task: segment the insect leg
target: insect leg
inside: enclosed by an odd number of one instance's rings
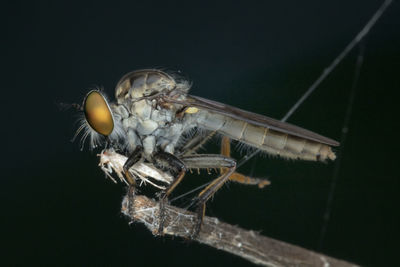
[[[135,179],[131,174],[129,171],[129,169],[141,159],[142,155],[143,148],[141,146],[137,146],[136,148],[130,155],[124,164],[123,169],[127,181],[131,186],[135,186]]]
[[[205,204],[209,198],[211,198],[215,193],[229,178],[234,172],[236,168],[236,160],[226,157],[222,155],[214,154],[202,154],[200,155],[196,155],[188,156],[181,159],[185,162],[187,168],[198,168],[202,169],[213,168],[224,168],[224,172],[204,189],[199,194],[195,201],[197,202],[197,207],[196,211],[198,216],[198,220],[194,228],[192,236],[194,239],[198,234],[201,227],[205,211]]]
[[[135,179],[129,171],[130,168],[141,159],[142,153],[141,153],[143,149],[141,146],[137,146],[136,148],[131,154],[126,161],[123,166],[123,170],[125,175],[126,180],[129,185],[128,191],[129,205],[129,209],[128,211],[131,216],[134,212],[133,207],[135,193],[136,183]]]
[[[189,155],[193,154],[199,149],[207,142],[216,134],[216,131],[210,131],[206,136],[200,133],[195,136],[188,142],[185,145],[182,149],[183,153],[182,151],[183,156]]]
[[[156,163],[164,167],[170,167],[166,169],[173,169],[178,174],[174,180],[162,194],[160,197],[160,212],[159,235],[160,233],[162,236],[165,217],[165,207],[164,209],[165,204],[168,200],[168,197],[171,193],[182,180],[187,170],[185,164],[181,160],[171,153],[159,151],[152,156]]]
[[[248,185],[256,185],[260,188],[262,188],[271,183],[268,180],[264,179],[254,178],[247,176],[237,172],[234,172],[229,178],[229,180],[240,183]],[[223,136],[221,146],[221,154],[227,157],[230,157],[230,138],[226,136]],[[222,168],[221,169],[221,173],[225,172],[227,170]]]

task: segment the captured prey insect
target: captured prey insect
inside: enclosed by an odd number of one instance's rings
[[[173,177],[167,172],[164,172],[158,169],[151,163],[146,163],[139,161],[132,166],[128,171],[132,177],[136,177],[141,180],[139,185],[148,183],[153,186],[159,189],[164,190],[166,189],[165,184],[169,184],[173,181]],[[112,181],[116,183],[116,181],[113,177],[112,174],[114,171],[117,175],[121,182],[125,182],[129,186],[130,184],[125,180],[124,173],[124,165],[128,158],[125,156],[118,153],[112,148],[108,149],[105,149],[99,154],[100,160],[99,166]]]
[[[165,184],[159,187],[162,191],[160,198],[160,215],[159,234],[163,234],[164,206],[170,195],[183,178],[188,169],[221,169],[221,174],[199,193],[195,200],[198,219],[193,232],[193,236],[198,235],[205,212],[205,204],[228,179],[248,184],[257,184],[261,187],[267,182],[244,176],[236,172],[236,161],[230,157],[230,138],[267,153],[285,158],[318,161],[334,160],[336,156],[330,147],[340,145],[336,141],[296,126],[210,100],[188,94],[190,83],[179,76],[155,69],[145,69],[131,72],[122,77],[115,89],[116,103],[109,103],[101,91],[93,90],[87,94],[83,102],[84,117],[77,134],[85,128],[82,141],[89,137],[92,148],[103,144],[106,148],[100,155],[102,169],[109,174],[114,170],[122,180],[132,188],[136,187],[136,178],[149,183],[148,176]],[[202,133],[213,133],[224,135],[220,154],[196,154],[196,150],[207,140]],[[198,134],[188,140],[187,134],[196,130]]]

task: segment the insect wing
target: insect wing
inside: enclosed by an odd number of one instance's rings
[[[206,110],[210,112],[219,114],[238,120],[244,121],[251,124],[263,127],[274,130],[278,132],[284,133],[302,138],[324,144],[332,146],[339,146],[339,143],[336,141],[313,132],[297,126],[288,123],[282,122],[272,118],[244,110],[225,104],[200,97],[191,95],[187,95],[186,101],[181,101],[171,100],[171,102],[178,103],[183,105],[197,108]]]

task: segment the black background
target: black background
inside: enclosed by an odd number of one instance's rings
[[[153,237],[142,225],[131,224],[118,212],[124,189],[108,180],[97,166],[96,151],[79,151],[78,143],[69,142],[76,129],[76,111],[60,112],[55,104],[61,102],[80,103],[88,89],[95,85],[101,85],[112,99],[114,85],[124,73],[135,69],[158,67],[181,72],[193,82],[192,93],[273,117],[280,118],[360,30],[383,1],[336,1],[275,1],[212,2],[134,1],[125,2],[89,1],[79,4],[57,1],[10,1],[2,7],[2,75],[2,151],[0,196],[1,262],[12,264],[61,264],[154,265],[199,266],[229,263],[233,266],[252,266],[248,262],[224,252],[178,239]],[[220,190],[208,206],[207,214],[248,229],[259,230],[265,235],[349,261],[369,266],[389,266],[397,262],[399,224],[398,135],[399,46],[399,4],[393,4],[365,39],[365,55],[346,142],[342,149],[342,161],[325,239],[321,247],[318,242],[335,163],[324,164],[287,161],[261,156],[245,165],[239,171],[259,177],[269,177],[273,185],[263,190],[231,183]],[[358,49],[355,49],[288,121],[335,139],[339,139],[354,73]],[[185,192],[204,180],[194,178],[184,181],[179,192]],[[214,142],[208,148],[215,151],[218,142]]]

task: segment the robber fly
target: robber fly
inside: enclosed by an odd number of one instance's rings
[[[111,103],[100,90],[91,90],[84,99],[82,108],[84,115],[81,126],[76,133],[84,129],[83,142],[89,137],[91,147],[105,146],[107,153],[118,151],[126,156],[103,163],[103,170],[109,173],[118,165],[119,177],[133,189],[136,185],[136,178],[155,175],[166,182],[162,173],[150,174],[158,169],[172,173],[173,179],[168,180],[160,198],[160,221],[159,234],[163,233],[164,207],[170,194],[182,180],[188,169],[221,169],[221,174],[199,193],[196,199],[198,221],[193,232],[194,236],[198,234],[205,211],[205,203],[229,178],[244,183],[256,182],[235,172],[237,162],[230,157],[229,139],[233,139],[267,153],[285,158],[318,161],[335,160],[335,155],[330,146],[339,146],[338,142],[299,127],[264,116],[239,109],[231,106],[188,94],[191,84],[179,76],[155,69],[146,69],[131,72],[122,77],[115,89],[116,103]],[[185,135],[195,129],[212,133],[218,133],[224,136],[221,154],[196,154],[196,149],[207,139],[200,134],[184,143]],[[141,172],[138,166],[151,168]],[[120,163],[111,166],[114,161]]]

